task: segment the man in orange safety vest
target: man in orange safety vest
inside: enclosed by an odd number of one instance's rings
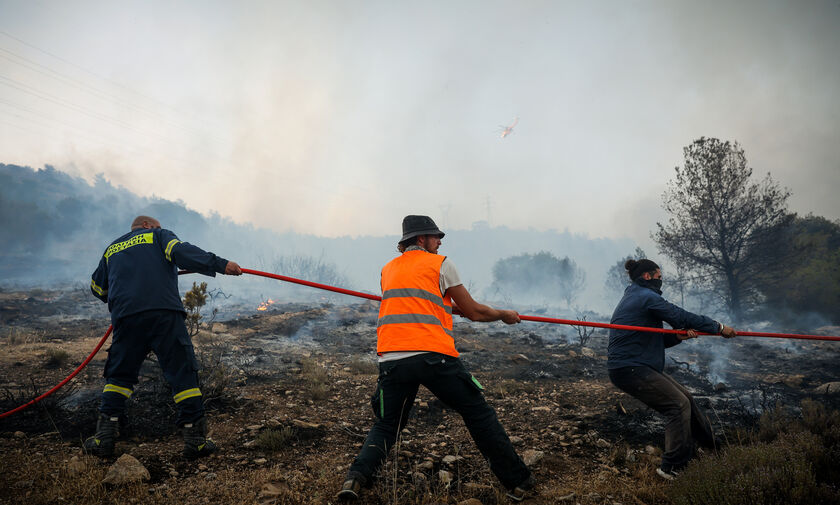
[[[360,453],[350,468],[338,498],[344,501],[357,500],[362,487],[370,486],[374,476],[407,422],[418,388],[422,384],[441,400],[460,414],[483,456],[488,460],[492,471],[508,490],[508,495],[519,502],[534,489],[534,478],[513,447],[493,408],[488,405],[482,393],[483,387],[465,368],[454,345],[452,313],[455,308],[465,317],[473,321],[491,322],[500,320],[508,324],[520,323],[519,315],[513,310],[499,310],[476,302],[463,285],[452,262],[444,256],[437,255],[444,234],[429,216],[408,215],[402,222],[403,235],[398,245],[401,254],[383,267],[381,277],[382,298],[377,329],[377,353],[379,357],[379,376],[375,392],[371,399],[376,422],[369,432]]]

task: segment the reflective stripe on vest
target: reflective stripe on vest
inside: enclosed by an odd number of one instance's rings
[[[440,268],[445,257],[420,250],[413,250],[404,253],[387,264],[382,270],[382,300],[377,328],[377,353],[400,351],[431,351],[457,357],[458,353],[454,346],[451,298],[440,293]]]

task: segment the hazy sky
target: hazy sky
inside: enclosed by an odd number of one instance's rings
[[[645,246],[657,220],[662,220],[661,193],[682,158],[682,148],[703,135],[739,141],[757,175],[768,173],[792,191],[791,210],[840,219],[840,1],[687,2],[429,1],[172,2],[0,0],[0,162],[42,167],[45,163],[90,179],[97,173],[140,194],[183,200],[189,207],[265,227],[327,235],[396,234],[405,213],[429,213],[448,229],[464,228],[479,220],[516,228],[567,229],[594,237],[630,237]],[[500,126],[520,119],[512,135],[502,139]]]

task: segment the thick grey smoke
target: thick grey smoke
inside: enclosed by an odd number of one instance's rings
[[[182,239],[248,267],[378,293],[380,267],[398,254],[396,248],[402,215],[392,215],[394,235],[329,238],[290,232],[280,233],[235,223],[216,214],[205,216],[189,209],[184,202],[140,197],[99,177],[91,184],[48,166],[41,170],[11,165],[0,165],[0,218],[8,225],[0,229],[0,239],[9,246],[3,248],[0,283],[26,285],[86,284],[100,254],[110,242],[128,231],[133,217],[142,214],[154,216]],[[466,285],[475,296],[505,302],[490,291],[493,266],[501,259],[525,253],[548,251],[558,257],[572,259],[585,274],[586,283],[573,302],[575,306],[607,313],[613,308],[605,301],[601,288],[608,265],[635,245],[629,240],[593,239],[568,232],[519,230],[477,224],[468,230],[448,230],[440,253],[449,256],[456,265]],[[194,281],[207,280],[213,288],[255,299],[313,295],[320,298],[324,293],[293,290],[277,281],[249,277],[235,278],[220,276],[213,280],[192,276],[182,281],[182,288]],[[567,301],[558,299],[552,306],[568,308]],[[510,303],[521,304],[521,300],[511,299]]]

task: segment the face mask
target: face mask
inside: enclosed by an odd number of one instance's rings
[[[658,291],[661,291],[662,283],[662,279],[652,279],[648,281],[648,282],[650,286]]]

